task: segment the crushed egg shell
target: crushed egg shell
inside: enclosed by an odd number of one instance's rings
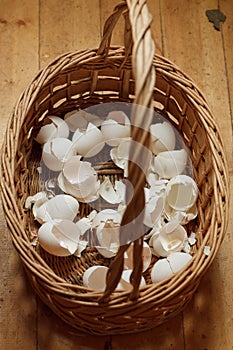
[[[61,118],[56,116],[48,116],[45,120],[43,125],[40,129],[35,139],[38,143],[42,144],[42,145],[51,140],[58,137],[64,138],[68,138],[69,134],[69,130],[68,126],[65,121]]]
[[[113,147],[117,146],[121,143],[122,139],[127,138],[130,136],[131,128],[130,121],[126,114],[122,111],[111,111],[107,116],[106,120],[104,121],[103,122],[101,126],[101,130],[105,138],[107,144]]]
[[[84,157],[92,157],[98,154],[103,148],[105,144],[104,136],[103,135],[101,131],[93,124],[89,123],[87,128],[88,129],[84,130],[77,129],[74,134],[72,139],[76,153]]]
[[[94,291],[104,291],[106,286],[106,278],[108,270],[109,269],[105,266],[97,265],[96,266],[92,266],[90,267],[84,272],[83,277],[83,282],[84,286]]]
[[[77,129],[82,130],[86,130],[89,122],[90,123],[91,123],[98,127],[101,125],[102,121],[100,118],[87,112],[83,110],[74,110],[65,114],[64,119],[68,125],[69,128],[71,132],[75,132]]]
[[[151,279],[153,283],[157,283],[170,277],[181,270],[189,263],[192,258],[190,254],[182,252],[176,252],[172,253],[166,258],[161,259],[156,262],[153,267],[151,273]]]
[[[52,255],[61,256],[68,256],[74,254],[78,247],[80,232],[78,228],[72,221],[66,220],[55,220],[57,221],[52,221],[44,223],[38,230],[38,241],[42,248]]]
[[[48,197],[46,193],[47,192],[41,191],[32,196],[28,196],[25,202],[25,208],[27,209],[31,209],[31,208],[34,203],[38,203],[38,205],[41,205],[48,200]]]
[[[169,179],[182,173],[184,170],[186,166],[188,158],[188,156],[187,152],[183,149],[180,150],[166,151],[159,153],[155,158],[154,156],[154,161],[152,162],[151,169],[156,173],[162,178]]]
[[[129,270],[123,270],[120,281],[118,284],[116,288],[117,291],[124,290],[131,290],[132,288],[132,286],[130,282],[130,277],[132,273],[132,270],[128,269]],[[140,287],[142,287],[146,285],[146,282],[143,276],[141,276]]]
[[[80,156],[73,156],[65,163],[61,173],[59,174],[58,179],[58,184],[61,189],[66,193],[71,195],[78,199],[81,202],[90,202],[95,200],[99,197],[98,192],[100,184],[97,178],[97,173],[91,165],[91,163],[82,161]]]
[[[195,182],[190,176],[184,175],[178,175],[170,180],[167,186],[166,191],[166,201],[170,207],[176,210],[181,211],[186,211],[193,207],[197,199],[198,191],[198,190],[197,186]]]
[[[101,184],[99,190],[99,195],[109,203],[114,204],[118,204],[124,200],[126,188],[125,183],[124,185],[121,181],[117,181],[116,180],[114,188],[113,186],[109,178],[110,177],[105,177],[104,181]]]
[[[152,228],[161,217],[164,205],[164,200],[163,196],[154,195],[154,196],[150,198],[148,202],[146,202],[145,207],[145,211],[143,223],[148,227],[150,227]]]
[[[74,150],[72,141],[69,140],[65,138],[55,138],[50,141],[46,142],[43,147],[42,156],[42,158],[44,162],[48,169],[55,171],[61,171],[66,161],[74,155]]]
[[[164,225],[159,233],[157,233],[153,234],[151,238],[149,243],[152,248],[152,253],[158,257],[166,257],[170,255],[170,254],[174,252],[181,251],[183,248],[187,237],[187,233],[183,226],[179,225],[175,227],[173,231],[171,231],[167,232],[167,226],[169,223]]]
[[[171,254],[167,257],[167,261],[168,260],[170,265],[173,272],[174,273],[178,272],[179,271],[185,267],[189,262],[192,258],[192,256],[191,255],[184,252],[175,252]]]
[[[152,256],[151,250],[149,246],[146,242],[143,242],[142,258],[143,264],[143,272],[145,272],[149,267],[151,262]],[[124,269],[129,269],[130,271],[133,267],[133,244],[131,244],[127,250],[124,255]]]
[[[156,155],[164,151],[170,151],[174,149],[175,147],[176,142],[176,138],[175,133],[172,126],[167,122],[163,122],[163,123],[152,124],[150,127],[151,138],[152,144],[152,152]]]
[[[61,219],[74,220],[74,219],[78,213],[79,209],[79,204],[77,200],[71,196],[63,194],[59,194],[61,195],[57,195],[43,203],[43,204],[39,206],[37,205],[33,207],[33,213],[35,217],[35,219],[41,223],[44,222],[51,220],[57,219]]]
[[[120,168],[124,170],[124,176],[127,177],[128,169],[129,150],[130,148],[131,143],[131,139],[129,138],[122,140],[122,141],[118,146],[111,149],[110,151],[110,155],[113,162]]]

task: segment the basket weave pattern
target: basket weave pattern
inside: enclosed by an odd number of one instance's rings
[[[228,214],[228,182],[226,162],[221,137],[205,98],[193,81],[175,65],[163,57],[154,54],[150,36],[146,34],[149,29],[150,20],[144,1],[127,1],[130,10],[129,14],[134,45],[132,58],[129,54],[129,47],[108,47],[112,28],[105,28],[106,35],[99,49],[83,50],[62,55],[42,70],[27,87],[19,99],[10,118],[1,154],[1,191],[4,210],[14,245],[20,255],[29,279],[40,298],[64,320],[79,331],[102,335],[107,334],[132,333],[152,328],[180,312],[191,298],[199,284],[201,278],[214,259],[225,233]],[[80,258],[69,257],[65,258],[52,257],[31,243],[38,229],[30,213],[25,211],[25,202],[27,197],[37,192],[39,187],[37,167],[40,161],[40,155],[32,137],[48,114],[61,116],[75,108],[82,109],[101,103],[118,101],[132,102],[161,109],[181,134],[190,152],[193,168],[193,174],[199,190],[198,203],[198,220],[196,230],[197,242],[193,248],[193,259],[182,271],[157,284],[151,284],[148,276],[146,286],[141,288],[138,298],[133,301],[129,299],[129,292],[113,293],[107,303],[98,303],[102,293],[93,292],[82,286],[82,273],[93,264],[109,265],[109,260],[100,256],[94,248],[89,248],[84,256]],[[125,1],[116,10],[110,22],[113,23],[125,9]],[[105,169],[105,173],[110,176],[118,174],[116,169]],[[204,254],[204,246],[210,246],[210,252],[208,256]],[[142,56],[145,60],[142,72],[139,68]],[[156,71],[156,81],[155,85],[152,71]],[[145,76],[146,84],[142,84],[141,76]],[[146,29],[142,20],[146,15]]]

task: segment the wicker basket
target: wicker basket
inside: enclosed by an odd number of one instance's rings
[[[101,335],[110,334],[133,333],[152,328],[180,312],[189,301],[197,288],[201,278],[214,259],[224,236],[227,222],[228,206],[228,181],[224,151],[218,129],[204,97],[192,80],[176,66],[165,58],[154,54],[154,48],[150,30],[151,17],[144,1],[127,0],[116,7],[114,13],[106,23],[103,39],[99,48],[74,52],[62,55],[42,70],[21,95],[10,118],[1,153],[1,191],[4,210],[13,242],[22,260],[29,279],[40,298],[59,316],[78,331]],[[111,293],[117,278],[109,279],[106,293],[93,292],[82,286],[81,277],[86,268],[94,264],[109,264],[109,259],[102,258],[94,248],[89,248],[81,258],[72,257],[60,258],[52,256],[32,244],[32,239],[37,233],[38,228],[30,214],[25,211],[25,199],[38,190],[38,173],[36,169],[40,161],[33,137],[34,133],[48,114],[61,116],[75,108],[81,109],[101,103],[117,101],[132,102],[149,108],[160,107],[181,134],[190,152],[193,168],[193,174],[199,189],[198,204],[198,218],[196,230],[197,241],[193,249],[193,258],[186,268],[169,278],[157,284],[148,283],[138,291],[138,281],[141,277],[140,268],[135,278],[133,296],[129,292]],[[111,32],[121,13],[125,14],[126,24],[125,47],[110,47]],[[144,145],[147,141],[144,134],[135,129],[133,137]],[[112,264],[113,275],[117,270],[122,258],[120,251]],[[137,200],[143,185],[143,177],[139,173],[139,186],[133,200]],[[133,52],[131,57],[131,34],[128,18],[132,26]],[[136,253],[141,262],[139,238]],[[204,254],[204,246],[210,246],[210,255]],[[133,173],[135,169],[130,169],[129,176],[133,182]],[[146,120],[140,115],[141,124]],[[135,272],[140,264],[135,264]]]

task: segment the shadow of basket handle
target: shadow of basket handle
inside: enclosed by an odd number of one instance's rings
[[[106,22],[105,27],[104,36],[100,46],[99,53],[104,53],[109,46],[113,29],[120,16],[126,9],[126,2],[129,10],[129,18],[131,26],[133,44],[132,53],[132,69],[135,82],[135,97],[131,115],[131,134],[133,142],[130,148],[128,172],[128,180],[133,186],[133,195],[129,201],[128,185],[126,193],[127,206],[121,223],[120,236],[120,247],[116,256],[111,263],[108,271],[105,290],[99,301],[100,303],[108,301],[110,296],[117,286],[120,280],[124,265],[124,254],[132,241],[125,239],[126,228],[131,229],[135,238],[135,230],[137,231],[133,249],[133,271],[129,280],[133,286],[132,292],[128,296],[132,300],[137,300],[142,273],[143,222],[145,202],[144,191],[146,180],[142,158],[146,167],[148,161],[142,151],[150,148],[149,127],[152,121],[152,116],[153,112],[152,107],[152,96],[155,83],[155,70],[153,64],[155,49],[150,27],[152,21],[152,17],[148,10],[147,5],[145,0],[127,0],[116,7],[114,12]],[[127,232],[127,237],[129,236],[129,232]]]

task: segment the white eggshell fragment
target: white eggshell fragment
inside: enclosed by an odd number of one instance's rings
[[[143,222],[147,227],[151,227],[152,228],[160,218],[163,210],[164,204],[164,200],[163,196],[153,195],[155,196],[151,197],[145,205],[145,213]]]
[[[96,247],[99,252],[104,256],[108,258],[115,256],[119,248],[119,235],[120,229],[121,215],[116,211],[112,209],[106,209],[99,212],[94,218],[92,224],[95,229],[96,227],[96,233],[99,243]]]
[[[143,272],[147,270],[149,267],[151,262],[152,256],[151,250],[149,246],[146,242],[143,242],[142,258],[143,264]],[[124,258],[124,269],[127,269],[132,270],[133,268],[133,244],[131,244],[125,253]]]
[[[40,222],[45,222],[51,220],[57,219],[61,219],[74,220],[74,219],[78,213],[79,209],[79,204],[77,200],[71,196],[69,195],[61,194],[55,196],[47,201],[35,211],[35,209],[33,210],[35,216],[36,214],[36,219]]]
[[[104,290],[106,286],[106,278],[108,270],[108,268],[104,266],[96,265],[97,266],[92,266],[85,271],[83,275],[83,284],[88,288],[93,290],[94,291],[104,291]]]
[[[96,126],[90,123],[89,122],[87,129],[83,131],[79,129],[76,130],[74,134],[72,139],[76,153],[84,157],[92,157],[99,153],[102,149],[103,148],[105,143],[103,134],[102,133]]]
[[[50,170],[57,171],[61,171],[66,161],[74,155],[74,152],[73,143],[69,140],[65,138],[55,138],[50,141],[46,142],[43,147],[42,156],[42,158],[45,164]]]
[[[117,286],[116,289],[117,291],[124,290],[131,290],[132,288],[132,286],[130,282],[130,278],[132,271],[133,270],[123,270],[120,281]],[[142,287],[146,285],[146,282],[143,276],[142,275],[140,283],[140,287]]]
[[[104,199],[109,203],[114,204],[118,204],[123,201],[125,194],[125,189],[126,185],[119,181],[118,180],[115,184],[115,189],[113,186],[109,178],[110,177],[105,177],[104,181],[102,182],[100,186],[99,191],[100,196]]]
[[[48,116],[44,122],[44,124],[41,128],[35,139],[38,143],[42,144],[42,145],[51,140],[54,138],[60,137],[63,138],[67,138],[69,135],[69,130],[68,126],[65,121],[61,118],[56,116]]]
[[[101,126],[101,130],[106,140],[106,143],[111,146],[114,147],[119,145],[123,138],[128,138],[130,135],[131,130],[130,121],[126,114],[122,111],[111,111],[108,115],[105,121],[103,122]]]
[[[130,138],[129,139],[125,139],[116,147],[115,147],[110,150],[110,155],[113,162],[120,168],[124,170],[124,176],[127,177],[128,175],[128,167],[129,151],[131,142],[132,142]]]
[[[164,257],[169,255],[173,252],[180,252],[184,246],[185,241],[187,236],[187,233],[183,226],[179,225],[177,225],[172,231],[170,227],[168,232],[167,230],[169,223],[163,227],[163,228],[160,233],[158,238],[157,241],[159,241],[161,245],[164,252],[160,251],[160,256],[164,256]],[[154,250],[155,252],[156,250],[156,241],[155,241],[153,246]],[[158,250],[157,253],[159,253]]]
[[[167,122],[163,122],[163,123],[152,124],[150,127],[151,138],[152,144],[152,152],[156,155],[164,151],[170,151],[174,149],[175,147],[176,139],[174,131],[172,126]]]
[[[78,248],[79,238],[81,233],[77,226],[71,221],[67,220],[55,220],[57,221],[52,221],[44,223],[38,230],[38,241],[42,248],[51,254],[59,256],[68,256],[73,254]]]
[[[83,110],[74,110],[65,114],[64,119],[68,125],[71,132],[75,132],[78,129],[82,130],[86,130],[89,122],[90,123],[91,123],[98,127],[99,126],[101,125],[102,121],[99,117],[91,114]]]
[[[154,159],[154,161],[152,165],[153,171],[158,174],[161,178],[169,179],[182,173],[184,170],[186,166],[188,158],[187,152],[183,149],[180,150],[166,151],[165,151],[158,154]]]
[[[58,178],[58,182],[59,186],[64,192],[73,196],[82,202],[90,202],[96,200],[98,197],[99,183],[97,179],[97,173],[91,165],[91,163],[87,162],[81,161],[80,156],[73,156],[65,163],[61,173],[59,174]]]
[[[198,191],[198,190],[197,186],[195,182],[190,176],[184,175],[178,175],[170,180],[167,186],[166,191],[166,201],[170,207],[176,210],[181,211],[186,211],[193,207],[197,199]]]
[[[182,252],[175,252],[171,254],[167,257],[167,259],[174,274],[175,273],[179,271],[185,267],[192,258],[193,257],[189,254]]]
[[[25,202],[25,208],[27,209],[31,209],[31,208],[34,203],[38,203],[39,207],[41,205],[48,200],[48,198],[46,192],[42,191],[41,191],[32,196],[28,196]]]
[[[159,259],[154,265],[151,271],[151,279],[153,283],[157,283],[170,277],[173,275],[173,272],[169,263],[167,259]]]

